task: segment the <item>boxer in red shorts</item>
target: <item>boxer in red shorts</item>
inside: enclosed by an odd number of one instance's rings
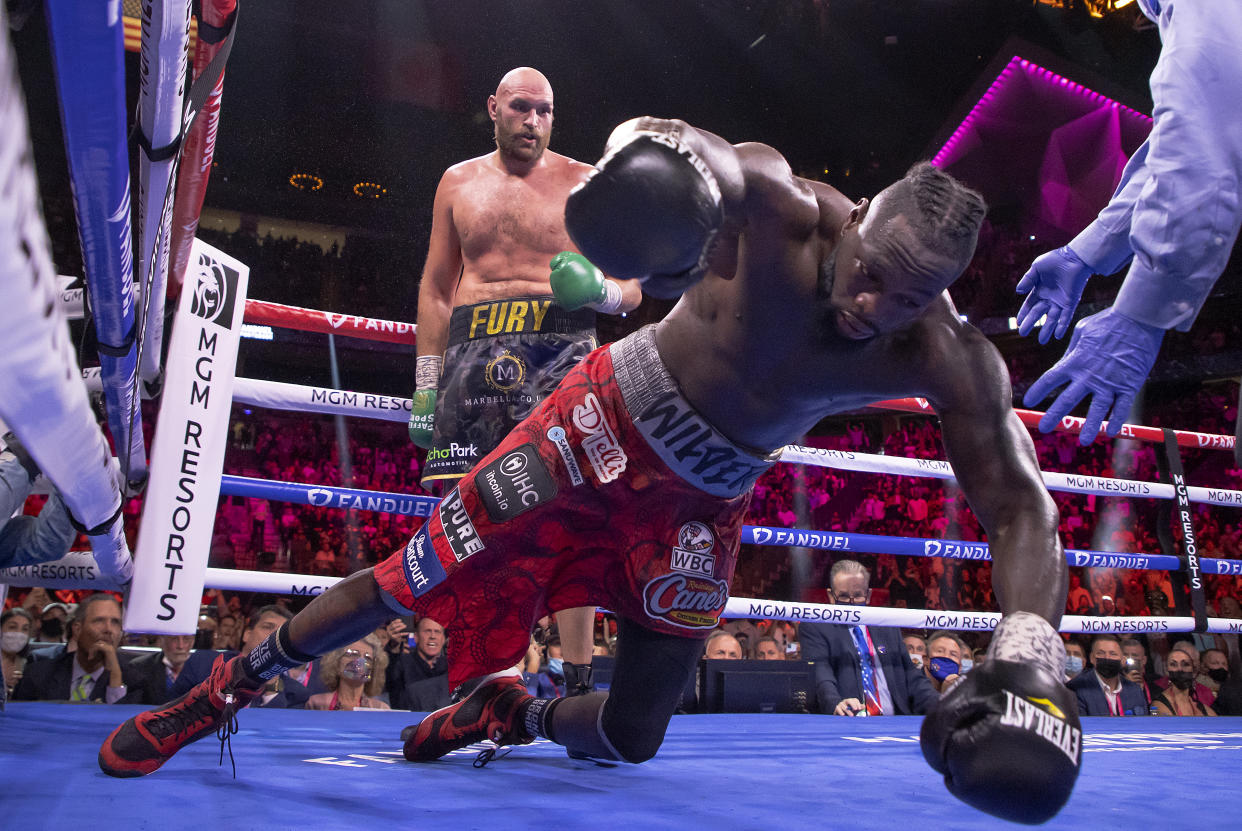
[[[996,596],[1004,613],[985,659],[938,703],[923,722],[922,751],[953,793],[973,805],[1011,819],[1040,823],[1060,810],[1077,777],[1081,745],[1074,695],[1063,685],[1064,646],[1056,630],[1069,584],[1055,505],[1043,485],[1030,437],[1013,411],[1008,373],[996,348],[957,314],[945,290],[970,262],[986,208],[980,196],[928,164],[917,165],[874,199],[853,203],[830,186],[796,177],[783,157],[763,144],[731,144],[682,122],[643,117],[617,127],[592,175],[569,196],[564,219],[576,246],[607,275],[640,280],[646,294],[684,297],[664,320],[591,355],[448,496],[403,552],[330,588],[250,654],[216,666],[211,678],[180,699],[119,726],[100,749],[100,765],[110,775],[133,776],[153,771],[185,744],[232,722],[233,708],[271,676],[357,638],[409,609],[432,616],[450,632],[452,679],[486,672],[465,698],[424,718],[404,745],[407,759],[425,761],[485,738],[506,745],[545,736],[579,755],[638,763],[654,755],[727,594],[748,493],[776,449],[800,439],[824,416],[893,397],[922,396],[935,407],[954,475],[989,536]],[[522,657],[531,623],[546,610],[600,603],[619,612],[616,663],[611,691],[551,700],[530,697],[508,666]]]
[[[708,426],[679,394],[655,352],[653,328],[589,355],[534,412],[450,492],[408,545],[375,568],[375,579],[396,612],[440,620],[449,636],[449,686],[514,666],[527,651],[532,624],[546,613],[581,606],[603,606],[647,629],[680,637],[705,638],[715,627],[726,602],[752,483],[775,460],[741,450]],[[698,460],[705,451],[712,453],[699,475],[675,473],[655,449],[665,445],[643,435],[648,425],[667,433],[694,435]],[[636,419],[626,403],[638,403],[646,417]]]

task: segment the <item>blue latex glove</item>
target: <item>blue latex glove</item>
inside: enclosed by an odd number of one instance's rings
[[[1047,314],[1047,320],[1040,329],[1039,342],[1045,345],[1053,335],[1059,340],[1066,334],[1086,283],[1093,273],[1092,267],[1083,262],[1067,245],[1039,256],[1017,285],[1016,290],[1018,294],[1029,294],[1017,314],[1018,332],[1023,337],[1029,334],[1041,317]]]
[[[1108,436],[1116,436],[1120,431],[1137,393],[1147,378],[1159,350],[1165,330],[1136,321],[1110,308],[1083,319],[1077,324],[1066,354],[1030,387],[1023,400],[1027,408],[1036,405],[1056,389],[1069,382],[1039,422],[1041,432],[1050,432],[1088,393],[1093,396],[1079,439],[1082,445],[1089,445],[1098,433],[1102,422],[1111,411],[1107,431]]]

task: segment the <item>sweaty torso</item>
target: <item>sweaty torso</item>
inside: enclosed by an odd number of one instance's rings
[[[817,287],[820,262],[833,251],[838,230],[849,211],[849,202],[833,189],[799,180],[782,193],[773,193],[748,209],[745,225],[735,234],[727,236],[714,252],[712,273],[687,293],[660,326],[657,339],[661,356],[688,399],[727,437],[758,450],[771,450],[799,440],[825,415],[856,409],[882,399],[910,396],[932,396],[958,347],[961,327],[946,296],[936,300],[920,320],[903,331],[858,342],[839,336]]]
[[[549,294],[549,260],[563,249],[575,250],[564,226],[564,207],[570,190],[583,179],[591,167],[546,150],[540,165],[522,177],[508,173],[497,164],[494,154],[462,163],[453,169],[452,219],[462,254],[462,275],[454,296],[454,307],[508,297]]]

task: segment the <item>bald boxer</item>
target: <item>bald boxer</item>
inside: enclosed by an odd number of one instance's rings
[[[608,280],[576,251],[564,228],[564,205],[570,191],[584,180],[592,167],[549,150],[554,114],[553,91],[546,77],[534,68],[520,67],[506,73],[487,102],[497,148],[491,153],[453,165],[443,174],[435,195],[429,251],[419,287],[416,386],[409,426],[412,442],[428,450],[422,482],[426,487],[449,487],[489,452],[554,389],[566,372],[596,347],[595,312],[620,313],[636,308],[642,297],[637,283]],[[572,690],[588,689],[595,613],[591,608],[556,611],[567,666],[567,687]]]
[[[580,250],[608,274],[640,280],[649,293],[685,295],[667,319],[589,355],[534,412],[458,484],[403,551],[325,591],[268,642],[260,659],[219,665],[212,679],[181,702],[139,716],[115,730],[100,752],[104,772],[120,776],[146,774],[231,715],[230,699],[251,695],[263,678],[359,636],[397,612],[431,615],[449,631],[451,683],[488,672],[466,699],[426,717],[404,746],[406,758],[424,762],[483,739],[514,745],[541,735],[594,758],[640,762],[656,754],[683,689],[725,605],[752,486],[783,445],[799,439],[824,416],[895,396],[924,396],[935,406],[959,484],[988,532],[996,593],[1004,612],[986,660],[948,692],[924,723],[923,751],[953,792],[972,804],[1009,818],[1040,822],[1061,808],[1077,776],[1081,737],[1072,694],[1063,686],[1064,648],[1056,630],[1067,593],[1066,565],[1057,532],[1058,513],[1041,480],[1030,438],[1012,410],[1010,385],[1001,357],[981,333],[958,317],[945,290],[969,263],[986,208],[980,196],[933,167],[920,164],[874,199],[852,202],[828,185],[797,178],[779,152],[760,144],[733,145],[679,121],[643,118],[619,126],[591,177],[566,202],[566,225]],[[549,606],[605,604],[619,616],[616,664],[611,692],[551,700],[530,697],[509,668],[525,653],[530,624]]]

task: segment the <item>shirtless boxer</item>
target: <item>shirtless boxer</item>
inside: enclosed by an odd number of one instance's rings
[[[429,249],[419,289],[416,386],[409,426],[411,440],[428,451],[422,484],[452,485],[498,444],[558,384],[567,371],[597,346],[595,312],[620,313],[636,308],[642,297],[637,283],[608,280],[580,255],[558,253],[574,247],[564,228],[564,204],[571,189],[583,181],[592,167],[548,150],[553,120],[553,92],[547,79],[534,68],[518,68],[505,74],[487,104],[494,126],[495,152],[450,166],[436,189]],[[589,691],[595,609],[562,610],[557,616],[567,667],[567,690]]]
[[[1061,808],[1077,778],[1081,738],[1073,696],[1063,685],[1064,647],[1055,629],[1067,594],[1066,564],[1057,534],[1057,510],[1041,482],[1030,438],[1012,410],[1010,385],[1000,356],[978,330],[960,320],[944,290],[969,263],[985,209],[981,197],[926,164],[869,201],[851,202],[829,186],[796,178],[778,152],[759,144],[732,145],[678,121],[642,119],[618,127],[594,175],[567,201],[566,224],[580,249],[613,276],[639,279],[651,294],[686,294],[667,319],[592,354],[448,496],[402,552],[324,592],[246,662],[219,662],[212,679],[182,700],[130,720],[107,738],[99,758],[105,773],[129,777],[154,771],[180,747],[229,722],[234,704],[271,675],[357,637],[398,611],[430,615],[450,632],[450,685],[489,672],[466,699],[426,717],[405,745],[405,757],[423,762],[485,738],[506,745],[542,736],[597,758],[641,762],[655,754],[690,673],[725,604],[751,488],[782,446],[801,437],[825,415],[892,397],[923,395],[936,407],[959,484],[989,533],[996,593],[1004,612],[986,659],[941,699],[923,723],[923,753],[959,798],[1010,819],[1041,822]],[[615,671],[611,692],[553,700],[529,697],[509,668],[525,653],[530,624],[549,607],[606,604],[620,616]]]

